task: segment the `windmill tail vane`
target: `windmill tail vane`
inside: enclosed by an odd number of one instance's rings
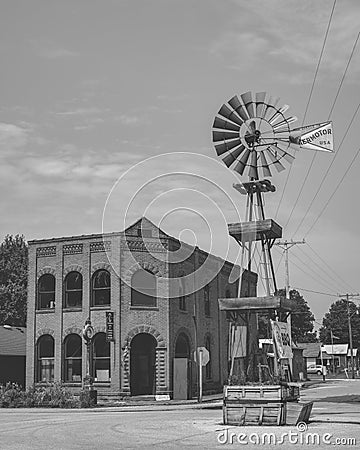
[[[242,176],[247,168],[247,173],[250,179],[259,179],[261,172],[264,177],[272,177],[272,167],[278,172],[285,170],[285,162],[291,164],[295,158],[295,152],[301,148],[329,152],[333,152],[333,143],[332,122],[326,122],[294,128],[289,126],[297,120],[297,116],[286,116],[289,106],[285,105],[278,107],[279,99],[270,96],[265,92],[252,93],[247,91],[239,96],[235,95],[226,103],[221,106],[213,122],[213,140],[216,152],[226,166],[232,169]]]

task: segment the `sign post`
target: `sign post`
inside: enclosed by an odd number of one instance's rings
[[[198,364],[199,368],[199,387],[198,402],[201,403],[202,401],[202,395],[203,385],[202,374],[203,370],[202,367],[207,365],[210,359],[210,355],[208,350],[204,347],[197,347],[197,349],[194,353],[194,361]]]

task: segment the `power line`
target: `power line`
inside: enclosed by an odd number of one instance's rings
[[[309,95],[304,114],[302,122],[303,127],[305,120],[308,110],[312,96],[319,69],[322,59],[323,54],[325,47],[332,19],[336,4],[336,0],[334,0],[333,6],[330,15],[327,27],[322,46],[318,61],[315,72],[312,84]],[[289,178],[291,166],[283,189],[283,193],[285,191]],[[277,213],[280,207],[281,202],[284,196],[282,196],[279,203],[275,218],[277,215]],[[294,207],[287,222],[288,223],[290,219],[294,209]],[[313,163],[312,161],[308,171],[310,171]],[[303,183],[300,193],[301,194],[304,185]]]
[[[320,284],[322,284],[328,288],[330,284],[333,284],[333,282],[334,281],[330,282],[322,277],[318,272],[314,270],[314,275],[315,273],[317,277],[315,281],[320,282],[321,279],[324,282]],[[293,256],[298,260],[305,266],[308,268],[309,265],[300,258],[294,253],[293,252]],[[335,286],[333,285],[333,288],[334,286],[336,291],[336,284]]]
[[[323,267],[319,264],[309,255],[305,252],[304,251],[303,249],[299,248],[299,251],[305,255],[313,264],[325,274],[325,276],[329,277],[330,281],[331,279],[330,283],[332,283],[334,281],[334,277],[329,272],[325,271]]]
[[[352,290],[354,290],[340,275],[321,257],[318,252],[315,251],[310,245],[308,241],[307,240],[307,245],[309,248],[332,273],[343,283],[344,283],[344,286],[346,286],[350,288]]]
[[[325,204],[319,215],[318,215],[316,219],[308,230],[304,237],[305,238],[312,230],[318,221],[321,216],[324,212],[332,199],[348,173],[356,159],[360,152],[360,148],[359,148],[356,153],[347,169],[337,185],[334,191],[328,200]]]
[[[295,287],[292,289],[300,290],[298,291],[303,291],[307,292],[314,293],[331,297],[335,297],[338,295],[336,294],[326,293],[324,292],[316,291],[303,288],[299,287]]]
[[[341,142],[335,155],[330,164],[321,182],[319,187],[309,205],[300,223],[292,236],[294,237],[304,221],[320,190],[333,164],[346,137],[359,108],[360,104],[359,104],[353,116]],[[351,61],[353,57],[360,35],[360,31],[356,38],[351,52],[345,69],[343,74],[336,94],[328,116],[328,120],[329,120],[334,109],[336,103],[344,81]]]

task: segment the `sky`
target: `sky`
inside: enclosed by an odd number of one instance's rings
[[[289,113],[300,118],[293,126],[333,120],[335,154],[315,154],[308,150],[298,151],[292,168],[271,177],[277,192],[266,194],[266,217],[275,219],[283,228],[283,239],[307,240],[305,244],[294,246],[289,252],[290,284],[302,293],[319,323],[338,293],[360,292],[358,253],[360,248],[358,193],[360,187],[357,131],[360,75],[359,48],[354,46],[359,32],[360,4],[357,0],[337,0],[323,52],[322,48],[334,0],[301,1],[295,0],[146,0],[62,0],[4,0],[1,5],[0,24],[0,177],[1,201],[0,235],[22,233],[27,240],[120,230],[145,215],[168,233],[230,260],[239,262],[239,247],[227,234],[227,224],[245,220],[245,198],[231,187],[233,182],[245,181],[218,161],[211,138],[212,124],[219,107],[237,93],[265,91],[281,99],[281,103],[290,105]],[[284,262],[280,248],[274,246],[273,251],[278,286],[284,286]],[[307,212],[309,206],[321,183],[321,189]]]

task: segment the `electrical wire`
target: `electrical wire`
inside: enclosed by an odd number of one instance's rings
[[[328,280],[324,279],[324,277],[319,274],[320,273],[315,270],[313,270],[313,273],[316,274],[317,278],[317,280],[319,283],[321,279],[326,287],[329,287],[330,284],[332,284],[334,289],[335,291],[337,288],[336,283],[334,286],[333,282],[334,283],[333,281],[329,282]],[[306,267],[309,268],[309,264],[308,264],[301,259],[295,252],[292,252],[292,256],[296,258],[299,261]],[[293,261],[292,262],[293,264]]]
[[[336,0],[334,0],[327,27],[322,46],[318,61],[313,79],[312,84],[307,102],[302,122],[303,127],[305,120],[308,110],[312,96],[315,84],[319,70],[327,39],[335,8],[336,4]],[[290,168],[283,190],[284,193],[289,179],[290,173],[292,165]],[[277,215],[283,196],[282,196],[279,203],[275,218]],[[309,173],[313,164],[313,160],[308,170]],[[294,208],[293,209],[287,222],[289,222],[293,212]],[[301,194],[304,184],[303,184],[300,193]],[[299,194],[298,198],[301,196]]]
[[[334,281],[334,277],[328,272],[318,263],[309,255],[305,252],[302,248],[298,247],[298,251],[299,251],[305,256],[323,273],[333,282]]]
[[[352,291],[357,291],[348,283],[331,267],[319,254],[315,249],[311,247],[311,246],[307,241],[306,243],[309,248],[320,260],[340,281]]]
[[[299,287],[294,287],[292,288],[300,291],[304,291],[307,292],[314,293],[331,297],[335,297],[338,295],[336,294],[326,293],[324,292],[316,291],[303,288]]]
[[[318,221],[326,209],[332,199],[347,175],[355,161],[360,152],[360,148],[359,148],[353,158],[350,164],[340,180],[332,194],[328,200],[325,204],[321,211],[314,222],[313,223],[304,236],[304,238],[311,232]]]
[[[334,163],[338,155],[344,141],[349,131],[358,112],[360,107],[360,102],[354,112],[349,124],[342,139],[338,148],[338,150],[335,154],[335,155],[327,169],[318,188],[309,205],[300,223],[293,234],[293,238],[297,232],[300,228],[308,214],[323,185],[325,180],[329,174],[330,170]]]

